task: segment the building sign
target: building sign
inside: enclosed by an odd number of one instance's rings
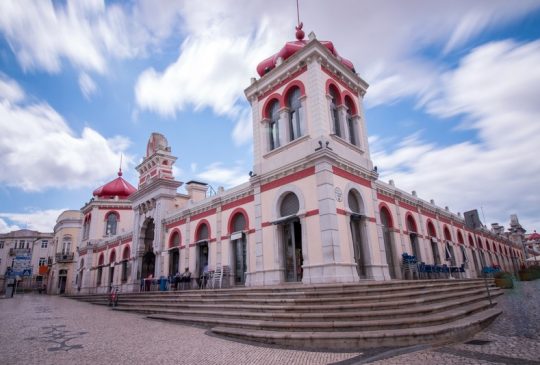
[[[14,260],[14,262],[11,275],[18,276],[31,276],[32,274],[31,255],[17,255]]]

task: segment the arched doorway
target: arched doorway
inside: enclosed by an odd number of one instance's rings
[[[201,223],[196,231],[197,253],[197,270],[199,278],[203,277],[204,269],[208,267],[209,261],[209,248],[208,243],[210,236],[210,232],[209,227],[207,223]]]
[[[232,262],[234,267],[233,268],[235,284],[242,285],[245,283],[245,274],[247,270],[246,238],[244,232],[247,226],[245,214],[238,212],[232,218],[230,230],[232,232],[230,237],[232,248],[233,258]]]
[[[128,266],[130,255],[130,247],[126,246],[123,251],[122,259],[122,263],[121,265],[122,269],[121,278],[121,282],[123,283],[127,282],[128,278]]]
[[[78,276],[77,287],[77,291],[80,291],[81,288],[83,283],[84,264],[84,259],[85,258],[81,259],[78,272],[79,272]]]
[[[364,233],[364,227],[365,223],[363,214],[364,208],[362,199],[359,193],[354,188],[348,192],[348,205],[351,212],[350,223],[350,227],[354,254],[354,258],[357,268],[357,273],[360,278],[366,278],[366,253]]]
[[[142,234],[144,246],[144,252],[142,262],[141,277],[146,278],[150,276],[150,275],[154,276],[155,266],[155,255],[153,251],[154,232],[155,230],[154,220],[149,217],[143,226],[143,230]]]
[[[301,229],[301,223],[296,215],[299,210],[299,201],[297,196],[293,193],[289,192],[282,198],[279,211],[281,217],[286,218],[279,223],[279,230],[281,231],[284,263],[284,269],[285,281],[290,282],[297,282],[302,280],[303,274],[302,236]]]
[[[384,244],[386,253],[386,257],[389,270],[390,278],[395,279],[396,277],[396,270],[394,256],[395,258],[390,230],[393,228],[393,222],[390,213],[386,207],[382,207],[380,211],[381,220],[383,237]]]
[[[406,223],[409,234],[412,252],[412,255],[416,257],[417,261],[419,262],[422,260],[420,254],[420,250],[418,238],[418,232],[416,223],[413,218],[411,214],[408,214],[406,219]]]
[[[64,294],[65,292],[66,285],[67,281],[67,270],[59,270],[59,277],[58,286],[59,294]]]
[[[169,251],[169,276],[173,276],[179,272],[180,252],[179,253],[180,241],[180,235],[178,231],[175,231],[172,235],[170,239],[169,246],[170,250]]]
[[[104,257],[103,253],[101,254],[100,255],[98,261],[97,275],[96,282],[96,286],[101,286],[102,276],[103,267],[104,263]]]

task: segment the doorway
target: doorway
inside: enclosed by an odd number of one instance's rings
[[[154,220],[152,218],[148,218],[143,226],[143,230],[142,234],[144,246],[144,254],[142,259],[141,278],[148,278],[150,275],[155,276],[155,255],[153,251],[154,232],[155,228]]]
[[[243,213],[239,212],[233,216],[229,229],[232,233],[230,237],[232,248],[233,259],[232,260],[234,276],[234,283],[237,285],[245,285],[245,274],[247,270],[247,259],[246,244],[247,238],[243,232],[247,227],[246,217]]]
[[[208,243],[207,241],[203,241],[198,244],[198,277],[200,278],[203,276],[204,268],[208,266],[209,260],[209,256]]]
[[[179,250],[180,249],[176,248],[170,251],[170,255],[169,274],[170,276],[174,276],[175,274],[179,272],[179,265],[180,257]]]
[[[284,246],[285,277],[285,282],[298,282],[302,281],[303,273],[302,238],[300,220],[296,219],[295,220],[282,224],[282,230]]]
[[[60,270],[59,273],[59,279],[58,286],[59,294],[64,294],[65,292],[67,280],[67,270]]]

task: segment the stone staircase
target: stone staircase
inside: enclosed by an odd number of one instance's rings
[[[490,307],[484,280],[416,280],[410,281],[369,282],[354,284],[312,285],[287,285],[258,288],[242,288],[120,294],[118,310],[145,314],[148,318],[209,327],[214,334],[245,340],[276,344],[280,346],[319,350],[325,349],[351,351],[369,347],[392,346],[405,346],[423,343],[437,344],[464,339],[490,324],[502,312],[494,306]],[[72,298],[95,304],[107,305],[107,297],[103,295],[79,295]],[[502,294],[501,290],[489,283],[492,298]]]

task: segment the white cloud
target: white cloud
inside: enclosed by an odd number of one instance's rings
[[[58,216],[67,209],[51,209],[47,210],[31,211],[27,213],[4,213],[0,212],[0,233],[3,233],[20,229],[26,229],[35,230],[41,232],[53,232]],[[6,219],[13,223],[13,225],[7,225],[4,219]]]
[[[46,103],[25,104],[13,104],[5,99],[0,99],[0,154],[2,158],[0,162],[0,183],[27,191],[40,191],[50,188],[73,188],[93,186],[112,176],[116,170],[122,151],[128,166],[132,158],[124,152],[128,148],[129,140],[120,136],[107,139],[91,128],[85,127],[79,137],[55,110]]]
[[[8,101],[12,103],[16,103],[23,100],[25,98],[25,94],[21,87],[15,81],[10,79],[5,75],[0,72],[0,100],[3,99]]]
[[[80,74],[79,79],[79,86],[84,96],[87,100],[90,100],[91,96],[96,92],[97,88],[96,84],[93,80],[88,74],[84,72]]]
[[[373,153],[373,159],[378,166],[383,179],[393,178],[398,186],[410,191],[414,189],[427,200],[434,197],[440,205],[448,205],[455,211],[462,211],[483,206],[489,223],[493,221],[507,223],[509,214],[517,212],[523,224],[531,228],[540,226],[536,209],[540,204],[538,189],[540,185],[540,159],[536,158],[537,145],[536,136],[540,135],[540,105],[537,100],[540,93],[540,71],[536,65],[540,64],[540,41],[522,44],[509,41],[489,43],[474,50],[461,61],[458,68],[445,74],[437,95],[427,106],[429,112],[439,117],[461,116],[463,120],[459,128],[467,128],[476,132],[478,140],[440,146],[424,141],[417,135],[407,139],[392,152],[386,152],[379,146]]]
[[[246,171],[240,162],[237,162],[236,166],[230,167],[224,166],[224,164],[219,161],[208,166],[204,171],[197,174],[197,178],[216,186],[223,186],[226,188],[230,188],[241,184],[249,180],[248,171]]]

